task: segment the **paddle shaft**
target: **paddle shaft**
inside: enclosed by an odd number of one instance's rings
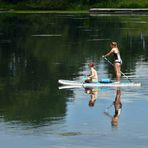
[[[114,64],[109,60],[105,57],[104,58],[108,63],[114,67]],[[131,82],[133,82],[128,78],[130,77],[126,76],[120,69],[121,74],[125,77]]]

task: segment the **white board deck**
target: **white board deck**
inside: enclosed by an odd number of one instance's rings
[[[128,82],[114,83],[99,83],[101,82],[93,83],[84,83],[77,81],[63,80],[58,80],[59,83],[63,85],[74,86],[90,87],[106,87],[104,86],[111,87],[140,87],[141,85],[141,83]]]

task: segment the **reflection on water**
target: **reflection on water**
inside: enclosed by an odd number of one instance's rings
[[[122,106],[121,99],[121,92],[120,88],[116,88],[116,94],[115,99],[113,103],[114,104],[111,104],[111,106],[110,106],[106,108],[106,111],[104,113],[109,117],[111,117],[111,122],[112,126],[117,126],[118,124],[119,118],[121,111]],[[114,105],[114,115],[113,116],[109,114],[108,110],[109,110],[110,107],[112,107],[112,106],[113,105]]]
[[[49,147],[49,145],[55,147],[61,146],[65,147],[69,146],[76,147],[105,146],[107,140],[113,148],[115,142],[113,138],[118,138],[119,142],[125,146],[138,146],[133,141],[141,142],[145,146],[148,140],[146,131],[148,123],[147,117],[147,89],[148,83],[147,79],[148,63],[148,54],[147,50],[148,34],[147,16],[96,16],[92,17],[85,14],[68,15],[64,14],[0,14],[0,136],[0,140],[2,147],[10,147],[12,142],[15,143],[14,147],[22,147],[23,143],[27,143],[26,147]],[[78,88],[74,88],[62,90],[58,90],[58,79],[77,80],[88,73],[87,64],[93,62],[96,66],[99,77],[115,79],[114,71],[111,66],[106,63],[102,60],[102,54],[106,51],[111,40],[117,41],[120,46],[123,62],[122,71],[130,77],[133,81],[142,83],[142,88],[126,88],[122,89],[122,102],[124,106],[116,134],[110,129],[110,119],[106,118],[103,112],[106,107],[114,101],[114,89],[100,90],[90,90],[85,93],[83,89]],[[113,107],[108,111],[114,115]],[[125,145],[124,141],[128,141],[129,145]],[[93,142],[89,143],[90,135]],[[87,105],[91,102],[91,108]],[[20,140],[20,134],[23,138]],[[41,137],[36,139],[36,136]],[[128,140],[126,137],[130,137]]]
[[[85,92],[88,94],[90,94],[90,99],[88,105],[91,107],[93,107],[97,98],[98,93],[98,89],[96,88],[85,88]]]

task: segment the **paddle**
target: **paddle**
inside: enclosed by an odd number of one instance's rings
[[[106,107],[105,112],[104,110],[105,113],[109,111],[108,110],[113,106],[113,102],[110,106]]]
[[[114,67],[114,64],[104,56],[102,56],[108,63]],[[120,71],[123,76],[127,78],[130,82],[132,82],[129,78],[129,77],[125,75],[122,71]]]

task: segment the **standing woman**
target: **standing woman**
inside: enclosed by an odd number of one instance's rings
[[[116,42],[113,42],[110,44],[111,48],[110,52],[109,52],[105,55],[102,57],[106,57],[111,55],[112,54],[114,58],[114,65],[116,76],[116,81],[119,82],[120,82],[121,72],[121,68],[122,60],[120,55],[120,51],[119,50]]]

